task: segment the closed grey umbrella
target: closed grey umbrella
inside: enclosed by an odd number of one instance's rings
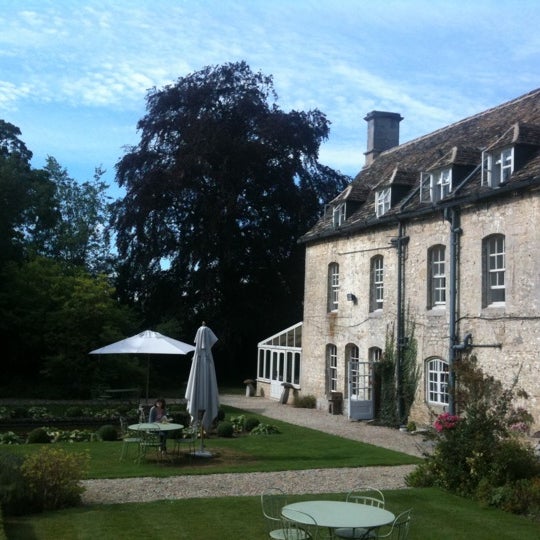
[[[203,429],[209,431],[213,421],[217,416],[219,408],[219,394],[213,357],[211,349],[218,339],[212,331],[204,322],[197,332],[195,338],[195,350],[192,360],[192,364],[186,390],[187,410],[195,422],[199,423],[201,427],[201,449],[195,455],[210,456],[211,454],[203,450]]]

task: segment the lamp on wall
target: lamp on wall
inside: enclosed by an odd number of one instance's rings
[[[352,293],[347,293],[346,297],[347,299],[347,301],[352,301],[355,305],[357,301],[357,297]]]

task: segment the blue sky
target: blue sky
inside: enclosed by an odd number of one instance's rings
[[[145,114],[145,97],[149,87],[159,88],[208,65],[245,60],[253,70],[272,75],[282,110],[319,108],[331,122],[331,134],[319,153],[321,162],[353,176],[363,167],[366,142],[365,114],[375,109],[401,113],[401,143],[523,94],[539,86],[540,50],[540,5],[537,0],[198,0],[0,0],[0,117],[22,129],[22,138],[34,155],[33,167],[43,167],[47,155],[53,156],[80,182],[92,178],[95,166],[104,166],[113,197],[121,194],[114,184],[114,166],[123,154],[125,145],[137,144],[136,122]]]

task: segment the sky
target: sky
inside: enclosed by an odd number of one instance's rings
[[[367,136],[366,114],[373,110],[397,112],[404,117],[400,127],[400,142],[405,142],[519,96],[540,86],[540,3],[536,0],[114,0],[0,0],[0,118],[20,128],[22,140],[34,154],[32,165],[36,168],[44,167],[47,156],[53,156],[72,178],[82,182],[92,178],[96,167],[103,167],[112,198],[123,195],[115,182],[115,165],[129,146],[138,144],[137,121],[144,116],[148,89],[161,88],[206,67],[245,60],[253,71],[272,76],[282,111],[320,109],[332,124],[329,138],[320,148],[319,161],[353,177],[363,167]]]

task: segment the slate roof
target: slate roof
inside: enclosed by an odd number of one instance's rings
[[[339,236],[346,236],[358,231],[382,226],[419,215],[440,212],[443,207],[457,205],[469,205],[481,200],[506,196],[517,190],[540,188],[540,88],[520,97],[383,152],[369,166],[362,169],[348,187],[328,205],[344,201],[353,203],[355,210],[340,227],[334,227],[331,212],[326,212],[316,225],[301,238],[300,243]],[[481,163],[482,151],[517,144],[528,149],[526,160],[514,172],[508,181],[496,188],[481,186]],[[451,195],[437,202],[420,202],[420,188],[421,174],[448,166],[460,166],[465,173],[461,182],[453,182]],[[392,208],[378,219],[375,213],[375,194],[378,189],[399,185],[400,200],[392,202]]]

